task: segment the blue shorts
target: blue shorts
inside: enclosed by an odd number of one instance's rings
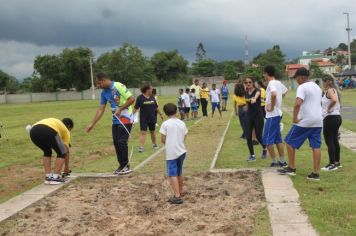
[[[309,127],[311,128],[296,126],[298,125],[293,125],[293,126],[289,131],[285,139],[285,142],[291,146],[296,149],[298,149],[302,146],[306,139],[308,139],[310,147],[314,149],[319,149],[321,146],[321,134],[322,128],[320,127]]]
[[[220,111],[220,102],[212,102],[212,111],[216,111],[215,110],[217,107]]]
[[[222,100],[226,102],[228,99],[228,97],[222,97]]]
[[[274,117],[271,117],[266,119],[266,123],[265,123],[263,136],[262,141],[263,144],[267,146],[270,145],[282,143],[282,138],[280,128],[280,122],[282,118],[282,116],[278,116]]]
[[[196,106],[192,107],[194,106],[191,107],[192,112],[198,112],[198,107]]]
[[[179,112],[180,114],[184,114],[185,112],[185,108],[183,107],[178,107]]]
[[[183,163],[185,159],[186,155],[186,152],[176,159],[172,160],[166,160],[167,174],[167,176],[172,177],[180,176],[182,175],[183,167]]]

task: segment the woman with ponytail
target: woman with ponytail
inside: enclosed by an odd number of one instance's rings
[[[341,167],[340,162],[340,148],[338,136],[339,131],[342,121],[340,110],[341,107],[340,102],[340,93],[336,85],[335,78],[330,74],[325,74],[322,79],[324,90],[322,100],[323,124],[323,133],[326,145],[328,146],[329,164],[322,168],[322,170],[327,171],[332,171],[336,170]]]

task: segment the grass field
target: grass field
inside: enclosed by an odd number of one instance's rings
[[[346,148],[342,148],[342,162],[344,167],[335,172],[330,173],[321,172],[321,182],[311,182],[306,179],[306,175],[312,171],[312,162],[311,153],[307,143],[297,152],[297,176],[292,179],[296,188],[299,193],[304,210],[307,212],[313,225],[321,235],[356,235],[356,205],[355,201],[356,191],[356,185],[354,184],[356,180],[356,171],[355,173],[356,164],[355,153]],[[268,167],[270,163],[269,159],[263,161],[260,157],[255,163],[247,163],[248,151],[245,141],[240,140],[241,130],[239,123],[238,118],[234,118],[227,133],[220,156],[217,162],[217,168],[261,168]],[[288,114],[284,114],[283,121],[285,128],[283,132],[284,137],[291,124],[291,118]],[[328,163],[327,151],[325,145],[322,146],[322,166]],[[260,155],[261,147],[256,147],[256,154]],[[294,94],[290,93],[288,100],[291,101]]]

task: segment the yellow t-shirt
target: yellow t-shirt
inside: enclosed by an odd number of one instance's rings
[[[246,102],[246,98],[244,97],[242,97],[234,95],[233,98],[234,103],[239,106],[242,106],[247,104]]]
[[[70,139],[70,133],[68,129],[63,123],[61,120],[54,118],[46,118],[48,119],[44,119],[34,124],[35,125],[40,124],[45,125],[55,130],[64,143],[65,144],[69,147]]]
[[[209,88],[205,87],[207,88],[201,88],[200,93],[200,98],[205,99],[209,99],[210,91],[209,93]]]
[[[260,97],[261,95],[261,106],[265,106],[266,104],[266,90],[264,88],[260,88],[261,93]]]

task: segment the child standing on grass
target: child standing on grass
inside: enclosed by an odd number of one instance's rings
[[[180,113],[180,119],[183,120],[184,120],[185,116],[185,109],[184,96],[185,98],[184,94],[184,90],[183,89],[179,89],[178,105],[179,115]]]
[[[185,138],[188,132],[185,123],[180,120],[176,117],[177,110],[177,106],[171,103],[169,103],[163,106],[164,113],[170,118],[166,121],[162,123],[160,130],[161,136],[161,142],[165,144],[166,152],[166,157],[167,175],[169,179],[170,184],[174,194],[168,201],[172,204],[182,204],[183,202],[182,196],[183,192],[183,175],[182,177],[183,163],[186,157]]]
[[[197,117],[199,105],[197,104],[199,104],[196,96],[195,89],[193,89],[195,88],[191,89],[190,97],[191,107],[191,115],[192,119],[196,119]]]
[[[212,90],[210,92],[210,99],[212,106],[212,117],[214,117],[214,113],[217,108],[218,110],[221,118],[222,116],[220,104],[221,97],[220,90],[216,89],[216,84],[212,84]]]

